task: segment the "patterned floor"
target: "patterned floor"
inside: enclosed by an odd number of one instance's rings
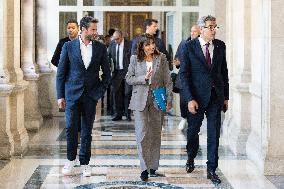
[[[27,152],[24,157],[15,157],[9,162],[0,162],[0,188],[20,188],[31,189],[35,188],[54,189],[64,188],[89,189],[93,188],[104,189],[128,189],[137,188],[141,189],[154,188],[179,189],[177,188],[191,189],[195,188],[202,189],[224,188],[228,189],[237,188],[276,188],[268,179],[263,176],[258,174],[252,163],[248,161],[245,156],[235,156],[226,144],[225,139],[221,138],[219,154],[220,158],[219,165],[217,172],[223,182],[219,185],[215,186],[211,181],[206,178],[206,128],[202,125],[202,133],[200,136],[200,150],[196,159],[196,169],[190,174],[185,173],[185,163],[187,158],[185,150],[186,139],[184,133],[176,129],[181,117],[169,116],[165,117],[165,123],[162,134],[162,141],[160,167],[158,171],[160,177],[150,177],[148,182],[144,182],[140,181],[139,161],[137,157],[137,153],[134,132],[134,122],[123,121],[113,122],[110,116],[99,116],[94,125],[92,147],[92,158],[90,164],[92,167],[92,176],[87,178],[82,177],[80,167],[75,167],[78,173],[73,176],[63,176],[60,171],[64,164],[66,155],[66,137],[64,127],[65,123],[63,118],[57,118],[45,120],[44,125],[39,132],[31,136],[31,141]]]

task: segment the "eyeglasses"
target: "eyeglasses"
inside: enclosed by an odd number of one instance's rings
[[[209,26],[206,27],[205,25],[204,28],[207,28],[212,31],[214,30],[218,30],[220,28],[216,25],[217,26],[211,26],[213,25]]]

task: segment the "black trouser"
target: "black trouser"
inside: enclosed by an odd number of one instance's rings
[[[80,135],[81,141],[79,159],[81,165],[85,165],[89,164],[91,153],[92,130],[96,112],[96,106],[97,102],[91,98],[84,92],[83,93],[79,100],[74,102],[75,101],[66,101],[66,109],[65,113],[66,119],[66,126],[67,148],[67,159],[71,161],[76,159],[78,143],[78,130],[79,122],[81,122],[81,130]]]
[[[187,118],[188,122],[187,139],[187,151],[189,159],[194,159],[197,154],[199,146],[199,135],[200,127],[204,118],[204,114],[206,115],[207,119],[207,169],[214,172],[218,166],[218,152],[220,132],[221,122],[221,108],[222,106],[218,100],[218,99],[215,91],[213,87],[211,94],[210,102],[206,108],[199,106],[196,114],[191,114],[189,111]]]

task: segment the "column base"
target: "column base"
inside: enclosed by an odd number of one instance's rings
[[[41,126],[42,126],[43,122],[43,118],[41,117],[37,118],[25,118],[25,127],[27,130],[27,131],[31,132],[38,131]]]
[[[280,158],[270,158],[265,160],[264,171],[264,175],[284,175],[284,157]]]
[[[246,155],[246,151],[245,147],[247,142],[248,136],[249,133],[243,128],[238,127],[236,123],[235,124],[233,119],[225,119],[223,124],[223,128],[225,127],[227,128],[223,130],[223,135],[227,138],[228,144],[235,155],[239,155],[243,156]]]
[[[24,92],[27,87],[27,82],[22,81],[20,84],[16,85],[12,92],[10,96],[10,100],[11,114],[10,125],[12,141],[11,144],[13,145],[14,149],[11,154],[13,155],[20,156],[24,153],[27,148],[28,144],[29,138],[27,131],[24,125],[24,105],[23,107],[24,101]]]
[[[39,99],[40,110],[43,117],[51,117],[53,116],[52,112],[55,101],[55,87],[56,87],[53,81],[53,73],[41,73],[38,81],[39,95]]]
[[[0,159],[2,160],[6,160],[11,158],[11,146],[9,145],[5,145],[5,147],[0,147]]]
[[[26,90],[25,91],[25,115],[25,128],[29,131],[36,131],[39,129],[43,122],[43,120],[39,106],[38,90],[37,81],[38,80],[28,80],[29,84]]]
[[[249,136],[248,139],[246,146],[246,151],[248,159],[250,160],[257,166],[261,173],[263,173],[264,167],[264,162],[265,156],[264,158],[263,150],[261,149],[265,149],[263,145],[262,147],[260,143],[261,139],[256,132],[252,131]]]

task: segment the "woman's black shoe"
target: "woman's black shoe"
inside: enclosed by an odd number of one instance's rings
[[[186,167],[186,171],[187,173],[191,173],[194,169],[195,168],[194,164],[194,160],[189,160],[191,159],[187,160]]]
[[[156,170],[150,169],[150,177],[157,177]]]
[[[152,169],[150,169],[150,177],[164,177],[166,176],[162,174],[157,172],[156,170]]]
[[[146,170],[142,172],[140,177],[142,181],[147,181],[148,179],[148,171]]]

